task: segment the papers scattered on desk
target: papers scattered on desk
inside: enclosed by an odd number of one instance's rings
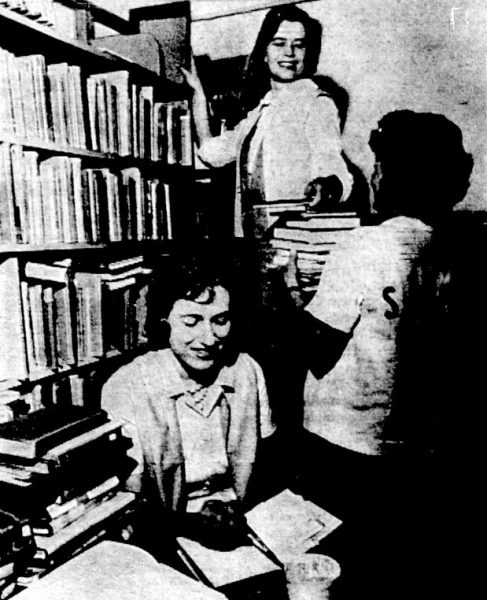
[[[180,537],[176,539],[181,548],[192,560],[207,578],[214,587],[219,588],[228,584],[247,579],[256,576],[280,570],[277,566],[254,546],[241,546],[229,551],[220,551],[208,548],[191,539]]]
[[[301,554],[313,548],[323,539],[343,522],[330,513],[289,490],[286,490],[258,505],[246,514],[248,524],[275,555],[283,562],[291,555]]]

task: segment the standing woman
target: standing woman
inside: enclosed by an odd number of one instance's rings
[[[211,134],[206,96],[195,70],[190,72],[183,70],[188,83],[193,90],[193,111],[201,161],[211,166],[220,167],[235,161],[237,169],[234,222],[235,235],[242,237],[253,223],[253,205],[280,200],[300,201],[307,195],[315,203],[323,200],[336,205],[346,200],[350,194],[353,180],[342,157],[340,129],[337,109],[332,99],[312,81],[318,63],[321,45],[321,25],[302,10],[292,5],[272,8],[267,14],[247,63],[241,100],[243,118],[234,129],[217,136]]]

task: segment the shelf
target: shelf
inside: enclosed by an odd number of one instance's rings
[[[0,245],[0,256],[12,256],[28,254],[34,254],[42,252],[69,254],[81,252],[106,252],[110,251],[119,252],[122,250],[128,252],[140,252],[157,248],[164,251],[172,246],[173,240],[137,240],[135,241],[128,241],[112,242],[104,244],[74,243],[68,243],[45,245],[23,244],[16,244]]]
[[[142,346],[122,351],[117,350],[113,350],[103,356],[94,357],[92,361],[81,364],[76,364],[58,371],[52,371],[44,375],[20,381],[8,388],[9,390],[13,389],[26,391],[40,384],[65,378],[74,375],[80,374],[86,371],[93,371],[120,361],[128,361],[139,355],[154,349],[149,343]]]
[[[1,45],[18,54],[23,55],[35,53],[42,53],[47,57],[48,61],[57,62],[61,60],[81,64],[91,73],[123,69],[128,70],[136,76],[149,81],[160,84],[161,80],[159,74],[130,60],[101,51],[84,42],[66,37],[54,29],[8,9],[0,7],[0,23],[3,39]]]
[[[62,146],[54,142],[30,139],[20,138],[3,134],[0,134],[0,143],[6,143],[19,145],[27,149],[49,154],[50,155],[57,155],[82,158],[104,162],[112,162],[122,168],[125,166],[135,166],[142,168],[160,169],[164,171],[161,178],[165,175],[169,179],[175,179],[191,171],[195,173],[193,167],[188,165],[168,164],[164,161],[155,161],[148,159],[127,155],[123,156],[117,154],[100,152],[81,148]]]

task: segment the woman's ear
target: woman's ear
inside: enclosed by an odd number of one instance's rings
[[[170,332],[171,330],[170,324],[167,318],[161,318],[158,323],[157,340],[157,345],[160,347],[168,347],[169,345]]]

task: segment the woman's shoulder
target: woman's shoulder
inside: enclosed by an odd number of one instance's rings
[[[258,362],[248,354],[244,352],[240,352],[235,358],[233,362],[229,367],[235,376],[240,377],[247,377],[254,378],[261,375],[262,369]]]
[[[162,368],[165,363],[169,360],[170,354],[170,348],[165,349],[149,351],[136,357],[128,363],[122,366],[111,376],[110,380],[122,380],[130,378],[130,379],[135,375],[142,376],[146,371],[151,371],[153,372]]]

